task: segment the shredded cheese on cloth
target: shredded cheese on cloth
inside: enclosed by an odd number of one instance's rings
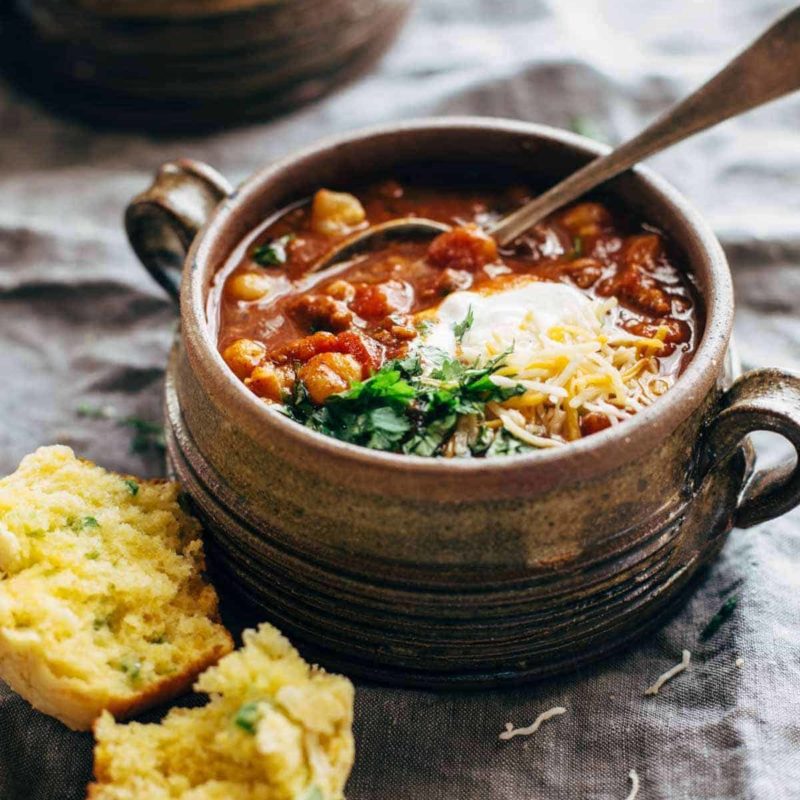
[[[680,673],[684,671],[689,666],[691,655],[690,650],[683,650],[681,662],[665,672],[656,680],[654,684],[645,690],[644,694],[647,696],[658,694],[663,685]]]
[[[563,707],[558,706],[541,713],[530,726],[523,728],[515,728],[513,724],[509,722],[506,723],[505,730],[499,734],[499,738],[504,741],[509,740],[517,736],[526,736],[531,735],[537,731],[542,723],[553,717],[566,713],[567,709]]]
[[[640,781],[637,773],[635,769],[631,769],[628,776],[630,781],[632,785],[631,790],[626,800],[635,800],[638,794],[640,786]]]

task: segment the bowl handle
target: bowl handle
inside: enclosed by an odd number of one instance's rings
[[[179,302],[181,274],[186,254],[193,240],[220,202],[230,195],[232,188],[228,181],[209,165],[189,159],[182,159],[164,164],[159,170],[151,186],[130,202],[125,213],[125,225],[129,240],[139,259],[153,277],[169,294],[175,303]]]
[[[741,376],[721,398],[718,412],[711,422],[706,434],[710,469],[733,455],[746,435],[755,431],[771,431],[782,435],[792,444],[798,454],[798,463],[783,464],[755,472],[743,487],[734,517],[734,524],[739,527],[749,527],[785,513],[800,503],[800,376],[777,369],[768,368],[750,371]]]

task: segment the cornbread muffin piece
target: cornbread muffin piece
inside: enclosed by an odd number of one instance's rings
[[[177,483],[145,482],[109,472],[77,458],[69,447],[52,445],[24,458],[16,472],[0,481],[0,677],[38,709],[57,718],[73,729],[88,729],[105,708],[123,718],[185,691],[201,671],[233,649],[230,635],[218,621],[217,594],[202,578],[204,563],[199,523],[179,507]]]
[[[88,788],[90,800],[341,800],[354,757],[352,727],[354,688],[348,679],[309,666],[275,628],[264,623],[255,631],[244,631],[244,648],[229,655],[199,677],[194,689],[212,695],[208,704],[201,708],[173,709],[160,724],[118,724],[105,712],[95,725],[95,783]]]

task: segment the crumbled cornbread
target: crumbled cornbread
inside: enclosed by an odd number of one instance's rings
[[[76,729],[88,729],[105,708],[122,718],[186,690],[200,672],[232,649],[231,637],[218,620],[216,592],[202,578],[204,563],[199,524],[179,507],[177,483],[147,482],[112,473],[77,458],[68,447],[45,447],[24,458],[16,472],[0,481],[0,677],[34,706]]]
[[[211,695],[209,703],[201,708],[173,709],[160,724],[117,724],[107,712],[96,722],[95,781],[90,787],[89,800],[341,800],[354,757],[352,726],[354,689],[347,679],[309,666],[275,628],[264,623],[257,631],[245,631],[243,648],[227,656],[200,676],[194,688]]]

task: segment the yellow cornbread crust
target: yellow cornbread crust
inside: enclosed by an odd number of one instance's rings
[[[204,561],[199,523],[180,508],[178,485],[167,481],[144,481],[113,473],[77,458],[67,446],[44,447],[24,458],[16,472],[0,481],[0,678],[34,706],[77,730],[87,730],[104,709],[123,719],[188,690],[197,675],[233,649],[231,637],[219,621],[217,592],[203,580]]]
[[[159,724],[118,723],[106,712],[95,722],[95,783],[89,786],[88,800],[340,800],[355,757],[352,730],[354,689],[349,680],[308,665],[281,634],[267,623],[244,633],[244,647],[228,655],[198,678],[194,688],[211,696],[205,707],[173,709]]]

